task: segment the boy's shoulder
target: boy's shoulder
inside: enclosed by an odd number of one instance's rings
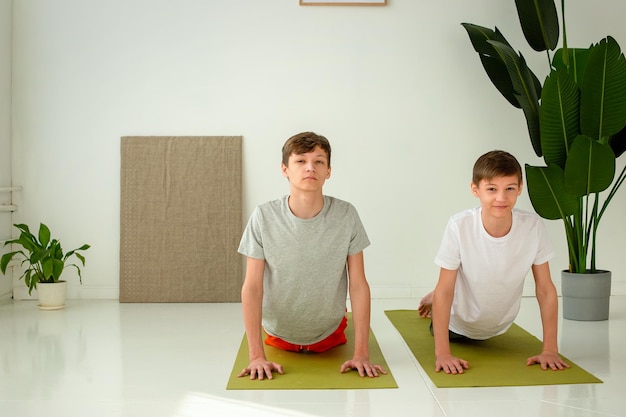
[[[518,208],[513,208],[512,212],[513,212],[514,216],[516,216],[524,218],[528,218],[538,220],[536,219],[541,220],[541,218],[537,213]]]
[[[324,195],[325,206],[322,212],[324,216],[338,217],[349,216],[358,216],[358,212],[355,206],[351,203],[345,200],[340,199],[332,196]]]
[[[476,208],[471,208],[458,212],[454,214],[450,217],[449,221],[455,223],[460,223],[468,221],[476,220],[476,219],[480,220],[481,207],[474,207]]]
[[[254,211],[255,211],[257,216],[260,215],[266,216],[270,214],[277,214],[283,212],[283,207],[288,204],[288,195],[286,195],[281,197],[274,200],[267,201],[263,203],[257,205]]]
[[[528,226],[529,227],[534,227],[539,224],[543,224],[543,220],[537,213],[528,211],[522,209],[514,208],[513,211],[513,217],[515,222],[519,224]]]
[[[288,201],[289,195],[284,195],[279,198],[272,200],[267,201],[258,205],[259,208],[275,207],[284,204]]]
[[[341,206],[351,206],[353,205],[349,202],[345,200],[339,199],[339,198],[327,195],[324,195],[325,204]]]

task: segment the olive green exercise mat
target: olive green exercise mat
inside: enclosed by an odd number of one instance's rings
[[[526,359],[541,352],[542,342],[514,323],[505,334],[483,341],[464,341],[451,343],[452,354],[468,361],[471,367],[462,374],[450,375],[443,372],[435,373],[434,358],[434,342],[429,330],[431,320],[420,317],[417,310],[391,310],[384,312],[400,334],[419,363],[435,385],[440,388],[467,387],[518,386],[599,383],[603,382],[565,357],[562,358],[572,367],[562,371],[543,370],[539,365],[527,366]]]
[[[268,360],[282,364],[284,372],[283,376],[274,372],[273,380],[250,380],[248,376],[237,377],[240,371],[248,366],[248,350],[247,339],[244,334],[227,386],[227,390],[277,390],[296,389],[300,390],[309,389],[365,389],[398,388],[374,335],[371,329],[369,337],[370,361],[383,367],[388,373],[375,378],[361,377],[355,369],[344,373],[340,373],[340,367],[347,360],[352,358],[354,347],[353,329],[350,314],[346,331],[347,343],[322,353],[303,353],[289,352],[265,345],[265,350]]]

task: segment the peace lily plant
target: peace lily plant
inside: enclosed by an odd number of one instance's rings
[[[85,244],[78,248],[64,253],[59,240],[51,238],[50,230],[45,224],[41,223],[39,228],[38,235],[34,235],[26,224],[17,224],[13,225],[21,232],[19,238],[11,240],[5,242],[5,246],[12,244],[22,248],[5,254],[0,258],[0,271],[5,275],[9,262],[14,258],[21,259],[21,265],[25,265],[26,269],[19,278],[24,280],[29,289],[29,294],[36,288],[38,283],[53,283],[58,282],[65,268],[72,267],[76,269],[81,283],[82,279],[80,267],[74,263],[66,265],[67,260],[73,256],[79,259],[83,267],[85,263],[85,258],[79,251],[87,250],[91,245]]]
[[[542,85],[521,54],[516,52],[498,29],[493,30],[469,23],[463,24],[490,80],[510,104],[522,110],[525,116],[531,143],[536,155],[543,158],[545,166],[525,166],[527,186],[531,202],[536,212],[545,219],[561,219],[564,223],[569,253],[569,271],[575,273],[596,273],[597,234],[600,221],[612,199],[626,178],[626,166],[616,177],[616,158],[622,155],[626,149],[626,61],[616,40],[610,35],[587,48],[572,48],[568,46],[565,22],[565,0],[560,0],[562,21],[562,47],[556,50],[560,33],[556,6],[553,0],[515,0],[518,16],[526,41],[533,50],[546,53],[549,74]]]

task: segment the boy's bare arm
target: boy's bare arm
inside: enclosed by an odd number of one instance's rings
[[[387,373],[381,366],[370,363],[369,358],[370,303],[370,290],[365,275],[364,270],[363,251],[354,255],[348,256],[347,260],[349,279],[349,288],[352,311],[352,318],[354,330],[355,344],[355,348],[353,358],[341,365],[340,371],[344,372],[349,369],[356,369],[361,376],[377,377],[379,373],[385,374]]]
[[[536,288],[536,296],[539,304],[542,323],[543,335],[543,345],[542,352],[538,355],[528,358],[527,365],[540,364],[543,369],[549,369],[558,370],[571,367],[562,360],[558,353],[558,302],[556,289],[551,279],[549,265],[547,262],[540,265],[533,265],[532,270]]]
[[[442,370],[446,373],[452,374],[463,373],[464,369],[468,369],[469,363],[462,359],[454,357],[451,353],[449,339],[449,329],[450,315],[454,294],[457,271],[441,268],[438,282],[433,295],[432,317],[436,359],[435,366],[436,373]]]
[[[262,332],[262,311],[263,289],[263,277],[265,265],[265,261],[248,257],[246,261],[246,273],[241,295],[244,325],[246,332],[248,342],[249,354],[249,365],[238,374],[238,377],[250,375],[250,379],[257,379],[261,380],[265,378],[272,379],[272,371],[276,371],[281,375],[283,372],[282,366],[276,363],[267,361],[264,350]]]

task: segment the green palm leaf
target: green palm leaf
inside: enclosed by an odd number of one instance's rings
[[[494,40],[509,46],[508,42],[497,28],[494,30],[477,25],[466,23],[461,23],[467,32],[474,49],[478,54],[484,69],[492,83],[511,105],[517,108],[521,108],[515,95],[512,83],[508,73],[507,67],[503,57],[498,52],[488,41]]]
[[[615,157],[609,145],[602,144],[588,137],[581,135],[575,139],[570,151],[565,168],[565,185],[567,190],[574,195],[580,197],[603,191],[609,187],[613,180],[615,173]]]
[[[561,219],[565,219],[569,216],[577,212],[579,205],[578,199],[566,190],[564,178],[564,171],[556,165],[551,165],[547,167],[539,167],[526,164],[525,167],[527,185],[529,196],[534,209],[541,217],[552,220]]]
[[[581,129],[582,133],[594,139],[606,142],[609,136],[616,134],[623,129],[626,124],[626,61],[617,42],[610,36],[593,46],[590,54],[581,87]]]
[[[563,68],[552,72],[547,78],[543,86],[540,113],[541,148],[547,165],[556,164],[564,169],[570,147],[575,137],[579,135],[579,108],[580,96],[578,88],[573,80]]]
[[[522,55],[518,55],[510,46],[497,41],[488,41],[498,52],[503,58],[506,64],[508,73],[512,83],[516,98],[522,109],[526,118],[529,134],[533,148],[537,156],[542,156],[540,133],[539,112],[539,98],[541,95],[541,85],[534,73],[528,67],[525,60]]]
[[[558,42],[559,36],[559,23],[556,8],[553,0],[516,0],[515,2],[520,23],[525,37],[529,45],[536,51],[554,50]]]
[[[580,87],[591,50],[590,48],[583,49],[583,48],[567,48],[568,60],[568,65],[564,61],[564,49],[562,47],[556,51],[552,61],[552,66],[556,69],[566,69],[575,82]]]

